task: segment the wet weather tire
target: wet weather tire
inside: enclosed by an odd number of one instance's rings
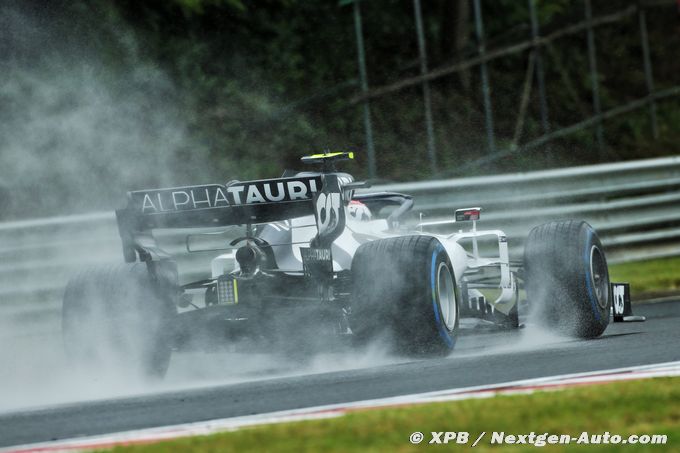
[[[608,269],[603,247],[594,229],[585,221],[555,221],[533,228],[526,241],[524,254],[525,288],[534,313],[540,323],[565,335],[583,338],[590,338],[600,336],[608,326],[611,303]]]
[[[459,314],[459,294],[452,265],[443,246],[436,238],[427,236],[409,236],[378,240],[361,245],[355,254],[352,265],[353,289],[351,328],[359,344],[364,344],[374,339],[387,338],[397,353],[420,356],[430,356],[445,355],[453,349],[458,334]]]
[[[163,378],[170,362],[174,323],[176,316],[176,272],[158,272],[154,278],[144,262],[91,268],[81,272],[69,281],[64,293],[62,317],[62,336],[67,357],[78,369],[100,373],[107,373],[117,376],[124,375],[134,378]]]

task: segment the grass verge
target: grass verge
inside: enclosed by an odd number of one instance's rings
[[[537,447],[530,445],[490,445],[491,433],[503,431],[507,434],[525,434],[534,433],[566,434],[577,437],[583,432],[597,435],[606,432],[623,436],[650,434],[664,434],[668,436],[666,445],[603,445],[552,445],[542,448],[552,451],[680,451],[680,378],[659,378],[571,388],[562,391],[506,396],[385,409],[360,411],[338,418],[261,426],[213,435],[187,438],[150,445],[119,447],[115,451],[127,453],[152,453],[176,451],[209,452],[265,452],[270,451],[293,452],[372,452],[393,451],[398,452],[440,450],[467,450],[482,431],[487,433],[474,450],[482,452],[501,449],[515,452],[536,451]],[[471,438],[468,445],[427,445],[432,431],[468,431]],[[425,433],[425,439],[419,446],[409,443],[409,435],[416,430]]]
[[[631,286],[631,292],[633,299],[644,297],[652,297],[670,293],[680,291],[680,257],[667,258],[620,264],[610,265],[610,280],[618,282],[629,282]]]

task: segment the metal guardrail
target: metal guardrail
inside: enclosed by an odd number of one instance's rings
[[[588,221],[598,230],[606,248],[610,262],[632,261],[657,257],[680,255],[680,157],[674,157],[525,173],[385,185],[369,189],[373,191],[397,191],[413,195],[416,201],[414,213],[423,213],[426,220],[439,220],[452,217],[453,209],[474,206],[483,206],[482,218],[478,223],[478,228],[501,228],[507,233],[516,257],[522,251],[522,242],[532,226],[551,220],[566,218],[580,218]],[[70,275],[78,268],[103,262],[116,262],[122,259],[121,247],[113,212],[99,213],[0,223],[0,337],[6,323],[26,323],[48,330],[58,330],[63,288]],[[177,255],[180,271],[187,281],[209,273],[209,260],[219,252],[187,253],[184,246],[185,231],[164,232],[159,241],[167,250]]]

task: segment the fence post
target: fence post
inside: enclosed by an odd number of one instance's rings
[[[428,80],[424,80],[422,84],[424,103],[427,138],[427,146],[432,175],[438,174],[438,169],[436,155],[436,149],[432,115],[430,88]],[[420,69],[421,75],[426,75],[428,72],[426,46],[423,26],[420,0],[413,0],[419,55]]]
[[[596,56],[595,49],[594,33],[592,25],[592,15],[591,0],[585,0],[585,13],[587,24],[587,37],[588,53],[593,103],[594,115],[600,117],[601,111],[599,92],[599,84],[597,76]],[[600,159],[604,159],[604,141],[602,119],[599,118],[596,126],[596,136],[598,144],[599,154]]]
[[[361,14],[360,7],[360,0],[353,1],[354,15],[354,19],[357,47],[360,82],[362,94],[368,93],[368,82],[366,68],[364,45]],[[376,162],[371,119],[370,106],[369,99],[363,100],[363,116],[368,158],[368,168],[369,178],[373,179],[377,176],[376,167]]]
[[[490,152],[494,152],[495,148],[494,129],[491,103],[490,96],[490,91],[486,61],[483,61],[480,66],[480,70],[482,82],[482,88],[485,113],[485,119],[488,147]],[[480,56],[485,56],[485,43],[480,0],[474,0],[475,27],[478,44],[478,52]]]
[[[532,38],[534,40],[534,44],[533,48],[535,53],[535,67],[537,79],[540,103],[540,107],[541,121],[543,129],[546,134],[550,132],[549,118],[545,86],[544,73],[540,46],[536,45],[536,43],[539,37],[539,27],[535,4],[537,0],[529,0],[529,5],[531,22]]]
[[[656,109],[656,103],[653,97],[654,89],[654,82],[652,72],[651,61],[646,22],[646,14],[643,6],[641,6],[639,10],[639,21],[640,27],[642,48],[643,52],[644,68],[647,90],[650,97],[650,118],[654,140],[659,138]]]

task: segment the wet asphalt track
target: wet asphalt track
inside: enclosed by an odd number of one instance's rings
[[[634,307],[637,314],[647,315],[646,323],[611,324],[601,338],[587,341],[556,339],[548,335],[531,333],[530,329],[508,332],[488,332],[461,336],[455,352],[449,358],[408,362],[397,362],[380,366],[297,376],[265,379],[249,382],[173,391],[159,394],[64,405],[21,412],[0,413],[0,447],[159,426],[262,413],[283,410],[503,382],[522,379],[680,360],[680,302],[664,302]]]

